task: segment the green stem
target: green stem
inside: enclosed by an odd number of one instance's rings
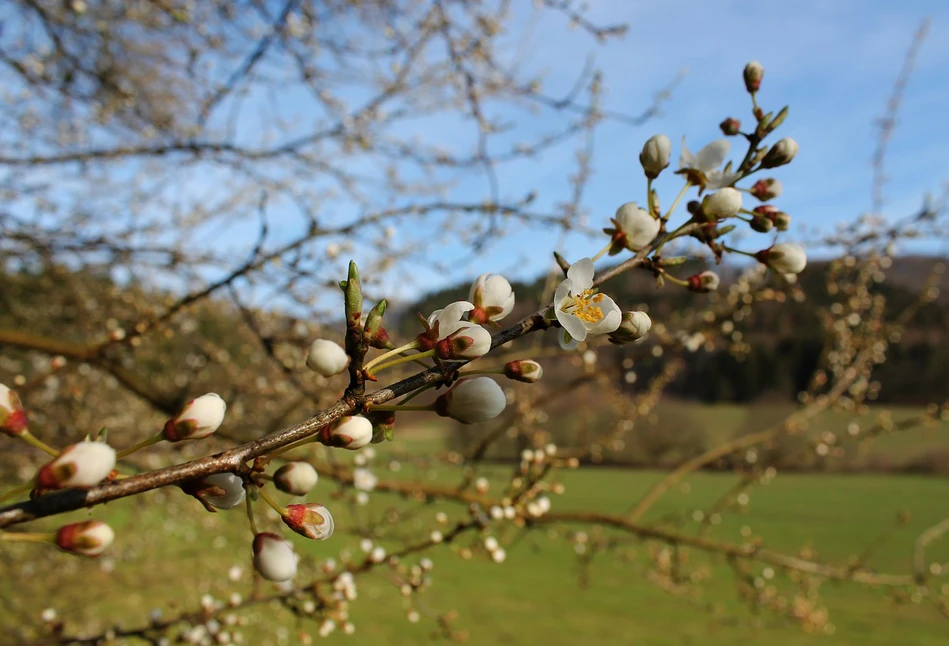
[[[439,382],[433,382],[422,387],[411,393],[400,401],[399,404],[402,405],[406,404],[413,399],[422,393],[428,390],[437,386]],[[379,407],[374,407],[372,408],[376,409]]]
[[[279,514],[283,517],[287,516],[287,509],[282,507],[278,504],[265,492],[263,488],[259,488],[258,492],[261,497],[270,506]]]
[[[655,251],[655,255],[658,255],[663,246],[668,242],[678,237],[681,232],[689,225],[693,222],[688,221],[679,226],[679,227],[669,234],[660,242]]]
[[[736,253],[757,259],[754,253],[744,251],[730,247],[726,245],[722,245],[724,250],[732,253]]]
[[[31,434],[29,430],[25,430],[18,436],[22,439],[34,447],[54,457],[59,457],[59,452]]]
[[[0,542],[4,541],[17,542],[34,542],[55,544],[56,539],[56,535],[51,533],[6,532],[0,532]]]
[[[595,262],[608,252],[612,248],[613,244],[612,241],[592,258],[592,261]]]
[[[34,482],[30,480],[30,482],[20,485],[9,490],[0,495],[0,503],[8,499],[16,496],[22,493],[29,492],[34,486]]]
[[[663,271],[662,276],[667,280],[676,284],[687,288],[690,284],[686,281],[678,278],[672,275],[665,271]]]
[[[364,371],[369,371],[381,362],[391,357],[399,355],[409,350],[417,349],[418,345],[417,339],[412,341],[412,342],[388,351],[376,357],[364,366]]]
[[[245,486],[246,495],[245,496],[245,503],[246,511],[252,533],[255,537],[259,533],[256,522],[253,510],[253,504],[252,497],[247,486]]]
[[[431,357],[435,355],[435,350],[431,349],[417,354],[405,356],[401,356],[386,362],[376,364],[373,373],[377,374],[383,370],[394,366],[409,362],[416,361],[422,358]]]
[[[665,222],[669,219],[676,208],[678,204],[684,196],[688,189],[692,186],[691,182],[687,181],[677,196],[667,212],[662,218],[662,221]]]
[[[142,449],[162,441],[164,437],[162,433],[159,433],[119,452],[116,457],[120,459],[124,458]]]

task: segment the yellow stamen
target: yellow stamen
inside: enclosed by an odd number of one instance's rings
[[[589,323],[594,323],[598,322],[604,318],[601,308],[595,304],[601,302],[604,294],[596,293],[591,289],[586,289],[576,295],[569,296],[561,306],[561,310],[571,314],[583,321]]]

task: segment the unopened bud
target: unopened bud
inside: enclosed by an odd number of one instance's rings
[[[779,243],[769,248],[758,252],[755,256],[759,261],[779,273],[786,274],[799,274],[806,266],[807,259],[805,250],[799,245],[788,243]]]
[[[741,193],[736,189],[730,187],[726,187],[704,197],[702,203],[702,210],[705,214],[707,218],[720,218],[731,217],[737,214],[741,208],[742,202]]]
[[[639,158],[645,174],[648,179],[655,179],[670,164],[671,148],[671,143],[669,139],[666,135],[660,134],[652,137],[645,143]]]
[[[185,482],[179,486],[186,493],[196,498],[209,512],[214,512],[218,509],[226,510],[234,508],[244,502],[246,493],[244,488],[242,479],[233,473],[221,473]]]
[[[612,236],[613,242],[609,254],[614,255],[625,249],[637,251],[651,243],[657,236],[661,227],[661,220],[655,217],[648,211],[639,207],[637,203],[631,202],[622,205],[618,208],[612,221],[615,227],[604,229],[604,232]]]
[[[393,438],[396,415],[395,411],[381,411],[373,410],[365,415],[371,421],[373,432],[371,443],[376,444],[386,441],[391,441]]]
[[[223,421],[226,409],[226,404],[220,396],[214,393],[209,393],[187,403],[179,414],[167,421],[163,429],[163,435],[166,440],[173,442],[201,439],[208,437],[216,431]]]
[[[6,386],[0,383],[0,433],[12,436],[18,436],[23,434],[28,428],[28,423],[26,415],[19,398],[17,394]]]
[[[743,71],[743,77],[746,88],[749,93],[756,93],[760,88],[764,73],[763,66],[757,61],[750,61],[745,67]]]
[[[762,179],[756,182],[748,192],[759,200],[763,202],[779,197],[783,191],[783,186],[780,180],[773,178]]]
[[[116,460],[116,451],[107,444],[98,442],[80,442],[64,449],[60,455],[42,467],[38,472],[36,478],[36,485],[43,489],[60,489],[72,487],[81,488],[90,488],[96,486],[108,477],[114,468]]]
[[[761,168],[773,168],[788,164],[794,159],[799,150],[799,146],[795,140],[789,137],[785,137],[780,140],[771,147],[764,156],[761,162]]]
[[[510,282],[502,276],[494,274],[483,274],[476,279],[469,292],[469,301],[474,305],[474,309],[469,312],[469,321],[479,324],[496,323],[506,317],[513,309],[515,302],[515,296]]]
[[[324,339],[316,339],[310,346],[306,359],[307,367],[326,378],[342,373],[348,367],[350,360],[344,348],[332,341]]]
[[[286,509],[286,515],[282,515],[283,522],[292,530],[298,534],[314,540],[324,540],[330,538],[334,532],[335,524],[334,519],[326,507],[319,503],[289,504]]]
[[[773,222],[769,217],[759,214],[753,216],[750,225],[753,230],[760,233],[766,233],[772,230],[774,226]]]
[[[324,426],[319,435],[319,441],[328,446],[356,450],[365,446],[372,440],[373,432],[372,424],[367,418],[360,416],[342,417],[334,423]]]
[[[110,526],[103,522],[96,520],[91,520],[62,526],[57,530],[55,541],[57,546],[66,552],[91,557],[98,557],[111,545],[114,539],[114,532]]]
[[[253,563],[256,570],[264,579],[276,582],[288,581],[295,576],[297,569],[297,558],[290,542],[276,534],[268,532],[256,534],[253,543]]]
[[[734,136],[740,134],[741,122],[737,119],[729,117],[720,123],[720,130],[727,136]]]
[[[542,377],[543,371],[542,366],[537,362],[533,360],[515,360],[505,364],[503,369],[505,375],[510,379],[527,383],[535,383]]]
[[[791,221],[791,216],[783,211],[779,211],[773,216],[773,221],[777,230],[780,231],[785,231],[789,228]]]
[[[490,420],[498,416],[504,409],[506,405],[506,398],[502,389],[493,379],[486,377],[476,377],[457,381],[456,385],[436,399],[434,407],[437,414],[444,417],[450,417],[465,424],[471,424]]]
[[[273,474],[273,481],[276,488],[281,491],[293,495],[302,496],[309,492],[318,482],[318,473],[311,464],[301,461],[293,461],[282,466]]]
[[[705,293],[716,291],[719,287],[720,281],[718,274],[712,271],[706,270],[689,277],[688,281],[690,290],[694,292]]]
[[[609,334],[609,342],[619,345],[633,342],[642,338],[647,334],[651,327],[651,319],[645,312],[639,311],[624,312],[621,324],[617,329]]]

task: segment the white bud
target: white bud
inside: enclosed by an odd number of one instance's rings
[[[363,468],[358,468],[353,471],[353,484],[355,488],[365,492],[373,491],[378,483],[378,478],[371,470]]]
[[[324,445],[355,450],[362,448],[371,442],[373,435],[373,425],[367,418],[360,416],[350,416],[342,418],[336,422],[325,427],[320,434],[320,440]]]
[[[651,319],[645,312],[639,311],[629,311],[623,313],[622,321],[619,327],[609,335],[609,339],[612,343],[620,345],[633,342],[642,338],[647,334],[651,327]]]
[[[17,394],[5,385],[0,384],[0,432],[12,436],[17,436],[22,434],[26,431],[28,426],[26,417],[21,403]]]
[[[768,249],[760,251],[756,256],[758,260],[777,272],[784,274],[799,274],[806,266],[807,261],[805,249],[798,245],[789,243],[778,243]]]
[[[496,538],[492,536],[489,536],[484,539],[484,544],[486,551],[493,552],[499,548],[499,544]]]
[[[654,179],[670,164],[671,150],[671,142],[667,136],[660,134],[649,138],[644,145],[639,158],[644,171],[647,178]]]
[[[221,493],[204,493],[201,499],[216,508],[224,510],[232,509],[244,502],[246,493],[241,478],[232,473],[222,473],[205,477],[203,481],[205,485],[216,489],[220,489]]]
[[[303,504],[292,504],[287,506],[285,514],[281,516],[284,523],[292,530],[302,536],[315,540],[326,540],[333,535],[335,528],[335,521],[329,510],[320,503],[305,503]]]
[[[310,346],[306,359],[307,367],[324,377],[328,378],[343,372],[348,367],[350,359],[345,350],[337,343],[324,339],[316,339]]]
[[[41,489],[59,489],[71,487],[90,488],[102,482],[113,470],[116,460],[116,451],[106,444],[98,442],[82,442],[66,448],[54,459],[42,467],[37,473],[36,482]]]
[[[795,158],[799,150],[799,146],[795,140],[789,137],[785,137],[778,141],[765,155],[760,164],[761,168],[772,168],[788,164]]]
[[[254,554],[253,561],[256,571],[265,579],[276,582],[288,581],[295,576],[297,569],[297,557],[293,550],[292,544],[275,533],[264,532],[256,535],[253,542],[253,550]]]
[[[477,377],[461,380],[451,389],[436,399],[435,410],[440,416],[452,418],[465,424],[470,424],[482,422],[495,418],[503,411],[506,405],[506,398],[502,389],[493,379],[486,377]]]
[[[630,202],[622,205],[618,208],[613,220],[617,232],[614,236],[622,234],[623,238],[617,242],[622,242],[627,249],[634,251],[638,251],[652,242],[658,234],[661,226],[660,220],[654,217],[647,211],[639,207],[636,202]]]
[[[307,494],[318,483],[318,474],[316,470],[311,464],[301,461],[294,461],[281,466],[274,474],[273,478],[274,484],[279,491],[293,495],[301,496]]]
[[[214,433],[220,426],[225,418],[226,404],[220,396],[214,393],[209,393],[187,403],[180,413],[166,422],[163,431],[164,438],[171,442],[193,439],[203,439]]]
[[[738,213],[742,205],[742,197],[739,191],[730,187],[725,187],[705,197],[702,202],[702,210],[705,215],[716,218],[732,217]]]
[[[475,307],[469,314],[469,321],[480,324],[500,321],[512,312],[515,302],[515,297],[510,282],[501,275],[482,274],[470,288],[469,300]]]

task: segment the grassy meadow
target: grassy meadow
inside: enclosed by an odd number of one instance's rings
[[[538,529],[527,534],[504,522],[490,529],[508,551],[506,563],[493,563],[472,531],[425,554],[433,560],[432,585],[416,599],[421,621],[412,624],[406,619],[410,606],[382,567],[359,579],[359,598],[350,606],[355,635],[331,634],[324,643],[412,645],[429,641],[438,628],[429,615],[455,611],[454,629],[466,632],[469,644],[575,645],[579,639],[604,644],[732,646],[743,643],[788,646],[894,645],[943,646],[949,634],[949,622],[927,598],[897,601],[891,593],[857,584],[826,582],[818,590],[829,613],[829,625],[817,634],[773,613],[749,608],[738,596],[734,571],[721,559],[691,550],[681,572],[700,574],[707,579],[679,594],[663,589],[650,578],[651,558],[660,545],[584,526],[590,537],[615,537],[621,545],[582,564],[563,527]],[[234,592],[248,598],[254,590],[250,567],[250,534],[241,509],[210,515],[177,490],[163,490],[134,501],[118,501],[94,514],[114,525],[118,536],[111,554],[98,560],[77,559],[40,545],[0,545],[4,572],[17,574],[0,578],[0,599],[29,599],[15,613],[1,612],[0,624],[38,625],[43,608],[54,607],[73,635],[110,625],[143,626],[154,608],[169,616],[196,607],[204,593],[226,601]],[[710,539],[741,543],[743,527],[772,549],[794,554],[807,547],[822,561],[841,565],[860,553],[874,570],[909,573],[915,536],[949,514],[949,480],[935,476],[799,474],[779,474],[771,483],[753,488],[748,506],[722,514],[720,523],[709,528]],[[553,511],[593,511],[622,513],[660,477],[661,472],[597,468],[559,472],[565,493],[553,498]],[[325,558],[362,560],[354,528],[367,521],[385,523],[386,513],[407,503],[378,492],[364,508],[343,503],[334,484],[324,479],[307,499],[322,501],[334,510],[337,534],[328,542],[294,541],[298,551],[308,557],[301,569],[303,578]],[[692,513],[709,508],[738,481],[729,473],[699,473],[666,495],[646,518],[690,534],[701,530]],[[245,611],[244,644],[301,644],[301,631],[316,637],[318,622],[297,618],[275,604]],[[436,450],[442,441],[438,429],[409,430],[394,445],[382,445],[374,462],[381,478],[447,478],[447,467],[415,467],[405,458],[398,473],[386,473],[393,452],[405,450],[417,454]],[[872,450],[886,452],[920,450],[946,443],[946,426],[881,439]],[[418,537],[437,527],[436,512],[444,511],[452,522],[468,517],[464,506],[446,503],[411,505],[407,525]],[[926,562],[949,563],[949,539],[932,544]],[[779,569],[768,583],[785,593],[799,588]],[[512,467],[492,464],[482,470],[492,481],[503,482]],[[714,413],[738,423],[739,410],[723,409]],[[465,546],[473,549],[470,560],[459,554]],[[755,564],[751,575],[763,575],[763,566]],[[909,519],[902,525],[895,520],[901,512]],[[421,555],[406,557],[405,563],[416,563]]]

